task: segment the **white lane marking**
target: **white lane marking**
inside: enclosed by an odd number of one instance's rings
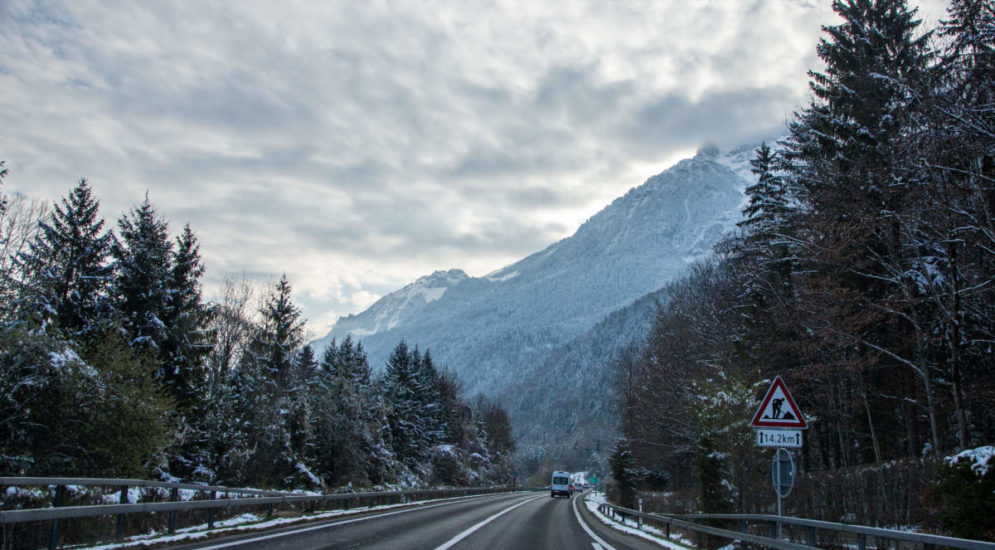
[[[523,505],[544,497],[537,497],[519,503],[503,510],[472,526],[442,545],[437,547],[435,550],[447,550],[474,532],[495,519]]]
[[[572,506],[578,521],[587,534],[606,550],[615,550],[614,548],[599,537],[589,528],[582,518],[577,508],[577,504],[578,498],[574,498]]]
[[[593,545],[594,550],[604,550],[602,546],[595,542],[591,544]]]
[[[198,550],[214,550],[258,542],[286,536],[290,536],[307,532],[374,519],[420,510],[466,502],[466,500],[462,499],[457,502],[446,502],[437,504],[418,506],[397,511],[370,515],[358,518],[349,519],[275,534],[267,535],[204,547],[199,548]]]

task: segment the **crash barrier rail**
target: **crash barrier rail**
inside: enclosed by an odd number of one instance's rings
[[[797,550],[817,548],[817,531],[844,535],[848,540],[833,539],[830,546],[867,550],[869,537],[875,538],[874,548],[880,549],[892,547],[898,549],[901,542],[928,550],[947,548],[967,550],[995,550],[995,543],[966,539],[864,526],[765,514],[669,514],[647,513],[607,503],[599,505],[601,513],[616,520],[628,517],[636,518],[640,524],[646,520],[665,525],[666,537],[670,538],[671,528],[685,529],[697,533],[697,548],[704,548],[707,543],[706,535],[716,536],[726,539],[745,541],[765,547],[781,550]],[[804,528],[804,544],[781,539],[778,534],[784,526]],[[725,529],[699,523],[703,521],[736,522],[739,526],[739,530]],[[749,532],[751,522],[762,524],[769,531],[769,536]],[[789,531],[787,539],[793,536]]]
[[[206,510],[208,529],[212,529],[218,511],[247,506],[267,506],[267,515],[273,515],[274,508],[282,505],[303,504],[314,510],[321,503],[339,501],[343,509],[366,504],[403,503],[434,498],[445,498],[505,492],[518,490],[512,487],[466,488],[454,489],[429,489],[354,493],[311,494],[183,483],[158,482],[138,479],[0,477],[0,487],[55,487],[52,507],[43,508],[0,510],[0,527],[19,523],[51,521],[48,548],[54,549],[58,546],[60,520],[100,516],[117,516],[116,539],[123,536],[125,516],[129,514],[168,512],[167,529],[170,535],[175,533],[177,511]],[[95,487],[120,487],[119,504],[106,504],[75,506],[64,506],[67,488],[72,486]],[[148,488],[169,490],[169,502],[149,502],[129,503],[128,492],[130,488]],[[180,500],[180,490],[210,493],[209,498],[202,500]],[[238,498],[218,498],[219,494],[241,496]]]

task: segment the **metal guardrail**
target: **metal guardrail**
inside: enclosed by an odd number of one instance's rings
[[[782,550],[799,550],[816,548],[816,530],[855,535],[857,550],[867,550],[867,537],[876,537],[880,549],[883,541],[904,542],[922,546],[926,550],[932,550],[939,547],[967,550],[995,550],[995,543],[966,539],[872,527],[766,514],[670,514],[648,513],[606,503],[599,506],[603,514],[613,517],[617,515],[630,516],[666,525],[666,534],[669,539],[671,528],[675,527],[697,532],[699,536],[698,547],[703,548],[702,535],[711,535],[754,543],[764,547]],[[806,528],[805,545],[776,538],[780,524]],[[705,520],[739,521],[742,530],[723,529],[696,523]],[[746,532],[749,522],[763,522],[769,525],[771,536],[767,537]]]
[[[53,507],[28,509],[0,510],[0,525],[31,522],[52,521],[48,548],[57,548],[59,532],[58,521],[64,519],[103,516],[118,516],[117,538],[121,537],[124,524],[124,516],[130,514],[168,512],[168,533],[175,532],[176,511],[208,510],[208,528],[212,529],[216,511],[246,506],[267,506],[271,514],[275,506],[304,503],[314,507],[332,501],[341,501],[347,510],[353,502],[396,500],[410,502],[437,497],[452,497],[505,492],[517,489],[509,487],[442,489],[426,489],[398,491],[321,494],[308,494],[183,483],[157,482],[137,479],[0,477],[0,486],[56,487]],[[119,504],[64,506],[66,486],[103,487],[121,487]],[[170,493],[170,502],[127,503],[127,492],[130,487],[168,489]],[[179,490],[188,490],[211,494],[209,499],[179,501]],[[246,498],[216,498],[219,493],[229,495],[254,495]]]
[[[672,528],[677,528],[689,530],[698,534],[697,548],[701,549],[706,547],[704,536],[709,535],[734,540],[740,540],[756,544],[762,547],[780,550],[810,550],[814,547],[754,534],[702,525],[663,515],[643,512],[607,503],[599,504],[599,510],[605,515],[614,519],[629,516],[664,524],[666,528],[665,535],[669,540]]]
[[[883,540],[921,544],[926,549],[942,547],[970,550],[995,550],[995,543],[975,540],[865,526],[808,519],[764,514],[693,514],[691,515],[667,515],[670,517],[689,520],[712,519],[748,522],[752,521],[786,525],[792,525],[806,528],[806,537],[810,545],[814,546],[815,530],[832,531],[857,535],[857,546],[859,550],[865,550],[868,535]]]

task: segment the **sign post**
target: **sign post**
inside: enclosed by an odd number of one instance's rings
[[[772,480],[777,499],[777,516],[782,516],[782,499],[789,494],[793,486],[795,469],[791,452],[786,448],[802,448],[802,430],[807,429],[807,423],[781,377],[777,376],[766,393],[751,423],[757,434],[756,445],[763,447],[777,447],[772,466]],[[782,524],[777,522],[777,536],[779,540],[782,534]]]
[[[794,475],[794,462],[789,450],[778,447],[772,463],[772,479],[774,488],[777,495],[777,514],[779,518],[782,514],[782,499],[788,495],[793,487]],[[782,535],[781,531],[782,527],[780,522],[778,522],[778,538],[780,541]]]

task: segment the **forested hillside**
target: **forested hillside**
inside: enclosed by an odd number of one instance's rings
[[[506,411],[483,397],[469,403],[455,374],[436,368],[429,351],[397,344],[380,376],[374,376],[362,346],[349,339],[329,344],[319,358],[305,342],[305,325],[285,275],[259,294],[245,280],[231,280],[215,303],[203,299],[200,279],[204,273],[196,236],[188,225],[175,238],[148,198],[118,219],[116,231],[107,229],[89,184],[83,179],[52,210],[15,195],[0,199],[0,475],[130,477],[196,481],[235,486],[329,489],[355,485],[461,485],[509,483],[515,446]],[[8,175],[0,162],[0,181]]]
[[[917,522],[919,513],[938,515],[934,477],[946,475],[934,459],[995,441],[995,219],[995,8],[990,1],[954,0],[939,28],[926,32],[903,0],[839,0],[833,5],[843,22],[826,27],[817,51],[826,68],[810,73],[811,103],[792,116],[788,137],[776,147],[759,147],[752,163],[758,181],[747,189],[749,202],[737,232],[719,246],[720,257],[702,264],[673,288],[639,355],[619,363],[616,375],[623,437],[615,449],[613,465],[626,499],[634,487],[694,490],[700,510],[755,510],[774,500],[769,485],[769,455],[754,446],[748,424],[762,393],[774,376],[782,374],[810,424],[798,462],[820,493],[810,513],[837,521],[848,512],[876,521]],[[889,463],[893,480],[872,486],[862,474]],[[852,495],[837,498],[833,484],[856,479]],[[949,529],[954,523],[949,505],[939,515]],[[904,467],[911,483],[895,482]],[[992,511],[990,489],[982,510]]]

